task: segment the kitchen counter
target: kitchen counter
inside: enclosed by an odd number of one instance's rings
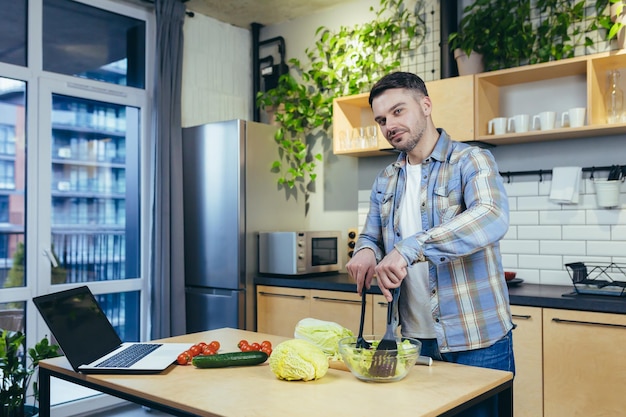
[[[573,286],[564,286],[542,285],[522,283],[509,288],[510,301],[512,305],[529,306],[547,308],[574,310],[609,313],[626,314],[626,297],[575,294]],[[259,276],[255,277],[255,284],[281,287],[352,292],[356,292],[356,284],[347,273],[336,273],[334,274],[324,274],[302,277],[288,277],[275,275]],[[373,284],[370,293],[381,294],[380,288]]]

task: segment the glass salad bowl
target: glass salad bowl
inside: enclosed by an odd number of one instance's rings
[[[376,366],[372,365],[378,359],[374,359],[378,342],[382,339],[382,335],[367,335],[363,338],[372,345],[368,348],[356,348],[357,337],[353,336],[340,339],[338,343],[338,348],[343,362],[355,377],[363,381],[376,382],[389,382],[401,380],[407,375],[418,359],[421,349],[421,342],[416,339],[397,336],[396,340],[398,347],[396,350],[383,351],[376,356],[386,355],[381,360],[395,362],[395,370],[393,366],[390,372],[376,372]]]

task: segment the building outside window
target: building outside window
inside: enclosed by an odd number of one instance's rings
[[[0,27],[0,329],[25,331],[28,347],[49,333],[31,301],[33,296],[81,285],[89,286],[124,341],[145,340],[148,333],[146,265],[148,208],[140,202],[145,201],[149,155],[147,144],[150,126],[151,69],[146,64],[151,58],[149,51],[154,50],[153,14],[141,7],[103,0],[0,0],[3,12]],[[70,396],[56,399],[60,403],[84,394]]]

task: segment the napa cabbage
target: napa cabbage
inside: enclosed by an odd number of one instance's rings
[[[321,378],[327,373],[329,365],[328,359],[324,351],[315,345],[305,340],[297,339],[292,339],[282,342],[274,347],[269,359],[269,366],[273,373],[280,379],[291,381],[298,380],[309,381]]]
[[[325,321],[313,318],[304,318],[298,322],[295,328],[294,337],[297,339],[302,339],[311,342],[323,350],[330,359],[336,360],[340,358],[338,350],[338,343],[340,339],[347,337],[354,336],[353,332],[337,323],[329,321]]]

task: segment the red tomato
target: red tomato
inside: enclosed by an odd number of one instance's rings
[[[201,353],[201,348],[197,345],[193,345],[189,350],[190,354],[191,352],[192,357],[194,357]]]
[[[203,342],[200,342],[195,345],[199,347],[201,351],[203,350],[206,345],[207,347],[207,343]]]
[[[218,341],[212,341],[207,345],[210,347],[216,352],[219,350],[221,345],[220,344]]]
[[[252,350],[251,346],[247,344],[244,344],[240,346],[240,350],[243,352],[248,352]]]
[[[255,342],[250,345],[250,349],[254,351],[259,351],[261,349],[261,345],[259,343]]]
[[[240,350],[243,345],[248,345],[248,341],[246,340],[240,340],[240,341],[237,346]]]
[[[266,340],[265,340],[261,342],[261,347],[266,347],[271,349],[272,347],[272,345],[270,341]]]
[[[177,363],[180,365],[186,365],[191,361],[191,357],[190,356],[187,352],[182,352],[184,353],[179,354],[177,358]]]
[[[217,352],[208,345],[206,346],[205,346],[202,352],[202,355],[212,355],[216,353]]]
[[[265,353],[269,356],[271,355],[272,351],[271,347],[262,346],[260,350],[260,351]]]

